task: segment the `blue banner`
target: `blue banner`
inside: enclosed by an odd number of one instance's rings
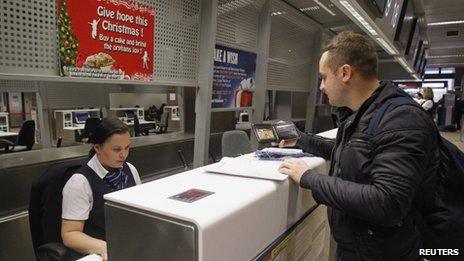
[[[255,87],[256,54],[232,48],[216,45],[214,55],[214,69],[213,78],[212,101],[212,108],[227,108],[248,107],[252,106],[252,98]]]

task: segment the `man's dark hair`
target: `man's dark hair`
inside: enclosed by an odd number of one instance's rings
[[[369,39],[359,34],[349,31],[344,31],[333,38],[323,50],[323,52],[328,52],[328,67],[335,73],[339,67],[345,64],[353,66],[358,73],[365,79],[370,79],[377,78],[378,57],[375,48]]]

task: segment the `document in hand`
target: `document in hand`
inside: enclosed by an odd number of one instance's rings
[[[254,178],[276,180],[281,181],[286,180],[288,176],[279,172],[278,169],[282,162],[283,161],[264,160],[260,160],[252,155],[248,155],[235,158],[225,157],[219,162],[205,167],[205,170],[208,172],[231,175],[249,177]]]

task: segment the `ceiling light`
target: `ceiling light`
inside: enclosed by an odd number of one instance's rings
[[[429,55],[425,57],[427,58],[455,58],[464,57],[464,54],[455,54],[453,55]]]
[[[313,0],[313,1],[326,11],[333,16],[336,16],[336,14],[331,10],[323,4],[318,0]]]
[[[464,20],[457,20],[453,21],[449,21],[437,22],[429,23],[426,25],[430,26],[434,26],[447,25],[464,24]]]
[[[287,12],[281,11],[283,12],[280,11],[276,11],[278,12],[273,12],[271,15],[271,16],[282,15],[286,13]]]
[[[386,42],[383,38],[377,37],[376,39],[381,46],[391,55],[395,55],[399,53],[398,52]]]
[[[371,35],[376,36],[378,35],[377,31],[355,10],[348,1],[344,0],[339,0],[340,4],[342,4],[344,8],[352,14],[361,24]]]
[[[405,70],[409,73],[413,73],[414,71],[410,68],[409,64],[406,61],[404,57],[395,57],[394,59],[402,65]]]
[[[421,81],[419,80],[423,80],[417,75],[419,74],[413,74],[413,76],[415,79]]]
[[[320,9],[319,6],[312,6],[310,7],[300,8],[300,11],[304,12],[307,11],[315,11]]]

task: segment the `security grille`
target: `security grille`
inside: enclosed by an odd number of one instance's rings
[[[43,75],[57,75],[56,69],[57,63],[56,54],[55,9],[55,2],[44,0],[1,0],[0,11],[0,72],[5,73],[36,74]]]
[[[248,0],[218,0],[218,15],[217,22],[216,43],[218,44],[253,52],[257,52],[257,38],[258,32],[259,12],[262,1]]]
[[[154,8],[156,16],[155,19],[155,59],[154,81],[162,81],[177,82],[180,84],[186,84],[197,85],[199,38],[199,24],[200,0],[140,0],[140,2]]]
[[[311,74],[310,68],[312,60],[317,58],[313,56],[313,43],[314,35],[318,29],[310,19],[289,5],[279,0],[272,1],[271,35],[270,39],[268,67],[268,84],[267,89],[297,91],[309,91]]]

